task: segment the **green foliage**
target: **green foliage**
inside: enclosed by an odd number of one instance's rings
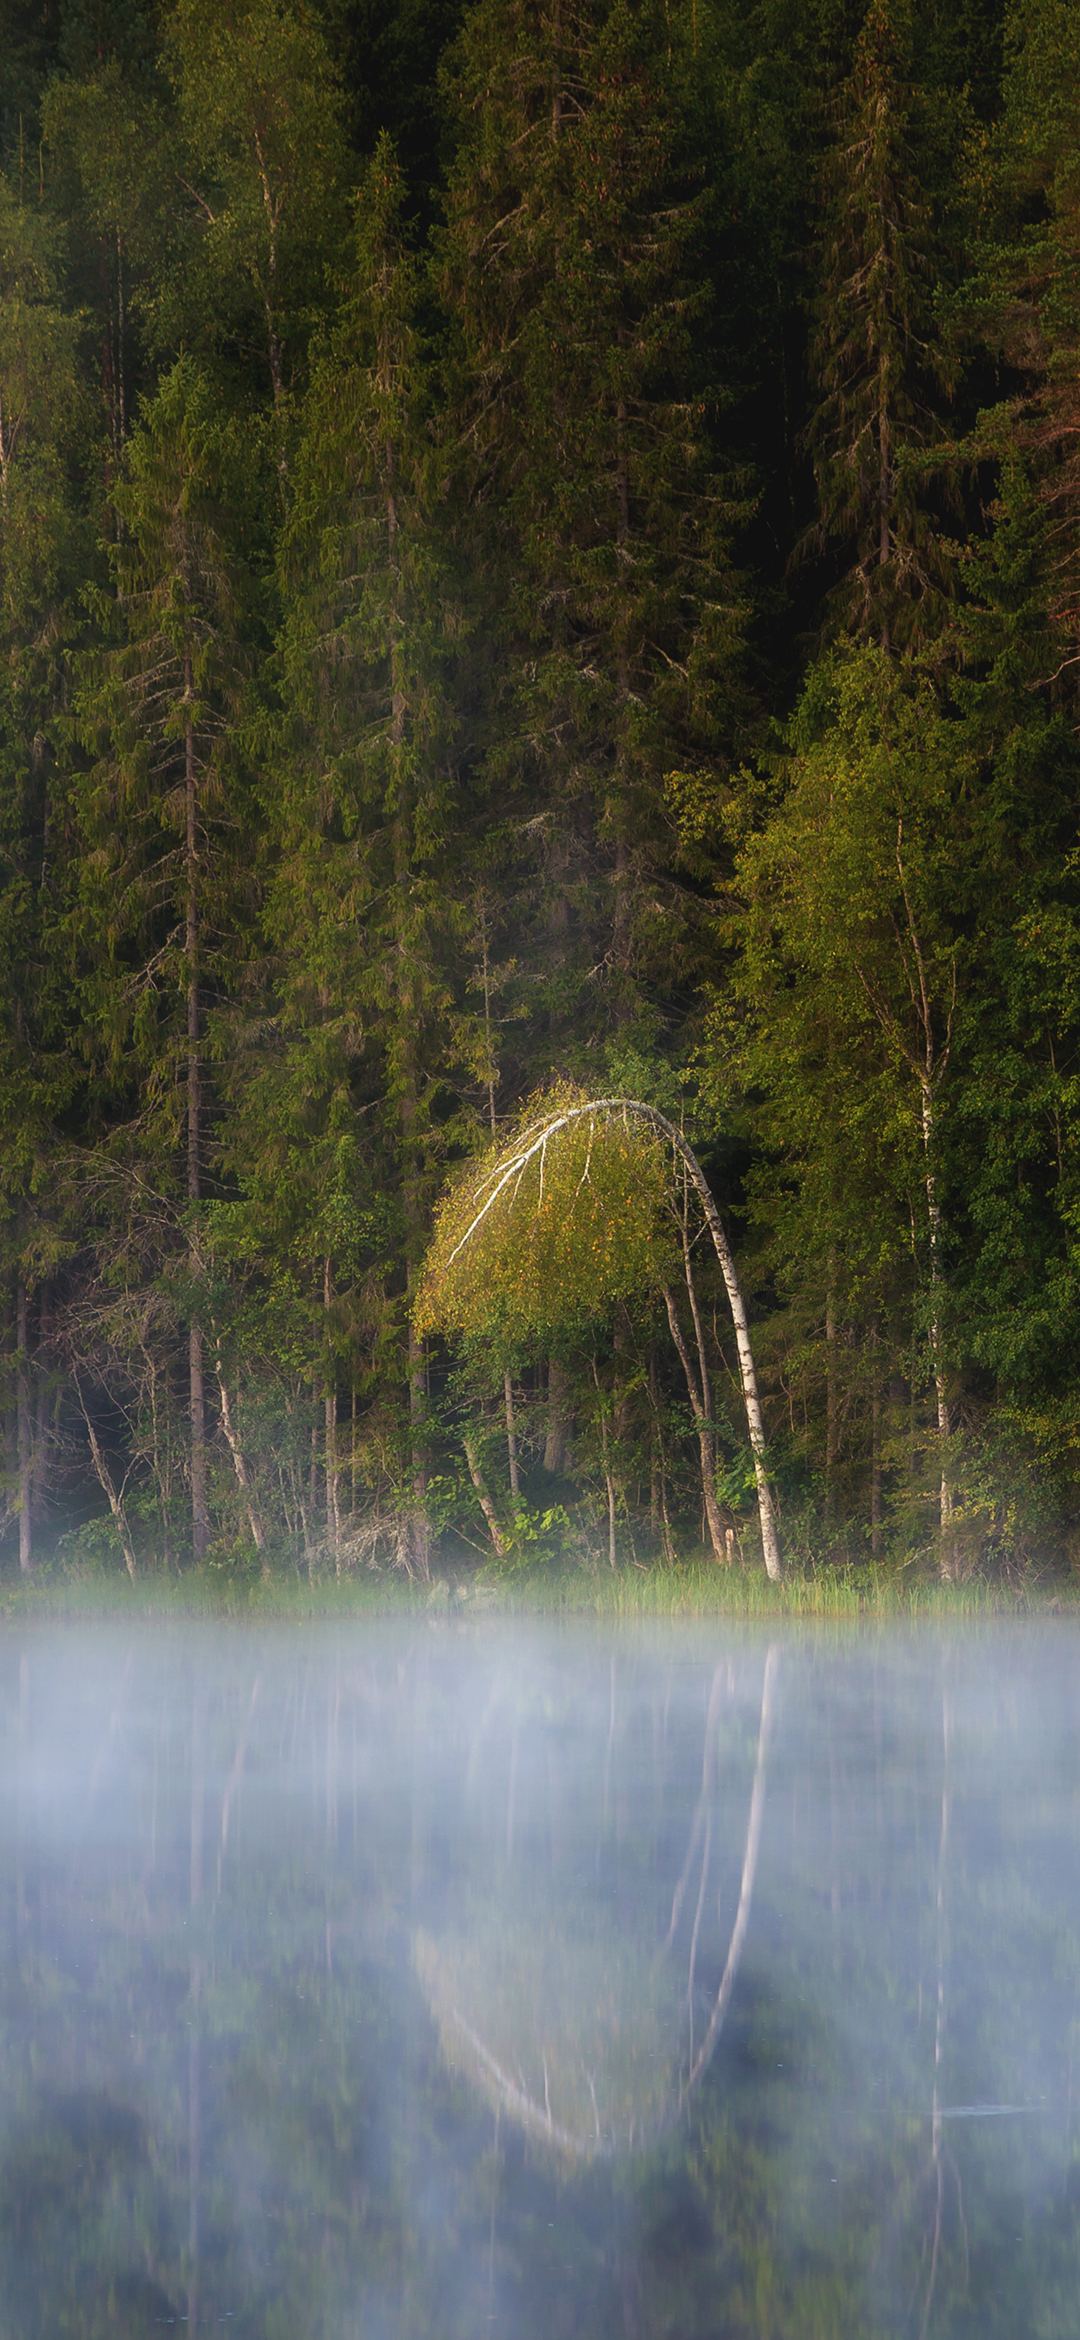
[[[608,1092],[649,1102],[711,1149],[763,1372],[766,1428],[801,1549],[902,1558],[926,1547],[937,1461],[951,1467],[965,1568],[1041,1552],[1073,1519],[1080,1307],[1077,656],[1080,571],[1077,40],[1064,0],[701,0],[680,14],[648,0],[429,0],[374,16],[367,2],[66,0],[58,16],[10,0],[0,35],[0,1375],[11,1418],[4,1469],[9,1541],[109,1498],[87,1431],[98,1419],[140,1560],[174,1560],[192,1473],[200,1337],[211,1536],[335,1572],[380,1553],[425,1571],[431,1535],[485,1535],[460,1439],[473,1434],[509,1565],[552,1505],[608,1506],[627,1551],[668,1552],[697,1532],[736,1358],[721,1277],[689,1221],[690,1303],[664,1150],[639,1122],[568,1123],[492,1203],[485,1185],[556,1097]],[[675,1280],[701,1414],[662,1338],[666,1281]],[[747,1491],[734,1462],[720,1472],[717,1550]],[[421,1327],[464,1336],[464,1372],[422,1341]],[[845,629],[850,656],[810,651]]]
[[[473,1340],[492,1341],[514,1353],[607,1316],[618,1300],[654,1291],[670,1272],[671,1238],[663,1218],[672,1169],[653,1130],[609,1111],[590,1115],[584,1093],[566,1083],[531,1101],[510,1131],[460,1172],[436,1213],[435,1230],[414,1307],[419,1331],[460,1331]]]

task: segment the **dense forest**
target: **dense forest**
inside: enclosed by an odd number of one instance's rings
[[[417,1305],[441,1194],[546,1096],[630,1097],[661,1111],[705,1165],[744,1291],[787,1563],[928,1558],[948,1576],[1080,1553],[1080,279],[1080,17],[1058,0],[385,0],[4,0],[0,8],[0,885],[3,1491],[7,1567],[397,1567],[424,1578],[438,1552],[523,1568],[555,1552],[649,1566],[694,1549],[757,1558],[754,1475],[724,1286],[693,1184],[668,1168],[643,1242],[633,1198],[651,1163],[622,1141],[576,1175],[621,1277],[551,1245],[534,1300],[441,1325]]]

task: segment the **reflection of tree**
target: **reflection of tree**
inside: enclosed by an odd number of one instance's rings
[[[916,2297],[923,2292],[919,2322],[920,2340],[926,2340],[943,2258],[946,2235],[947,2190],[950,2179],[954,2190],[963,2266],[963,2289],[966,2294],[970,2278],[970,2253],[961,2179],[956,2159],[945,2137],[942,2101],[943,2062],[947,2017],[947,1918],[946,1895],[951,1809],[950,1748],[951,1718],[948,1691],[942,1690],[942,1744],[943,1758],[939,1842],[935,1901],[937,1978],[931,2130],[931,2212],[923,2242],[916,2284]]]
[[[700,1945],[715,1852],[719,1719],[729,1665],[715,1668],[705,1727],[702,1787],[659,1961],[646,1937],[615,1928],[602,1916],[589,1928],[573,1901],[551,1909],[550,1899],[504,1890],[502,1898],[470,1909],[466,1927],[417,1936],[416,1964],[452,2067],[465,2073],[495,2108],[537,2141],[574,2158],[603,2158],[652,2145],[684,2108],[709,2067],[731,1999],[750,1920],[764,1809],[767,1755],[773,1724],[778,1651],[773,1644],[766,1656],[755,1761],[737,1905],[719,1981],[702,2035],[695,2040],[694,2017]],[[686,1953],[686,1983],[681,1989],[673,1956],[697,1859],[697,1895]],[[613,1660],[610,1715],[603,1771],[605,1815],[609,1804],[615,1705]],[[519,1720],[516,1716],[511,1737],[510,1804],[518,1766]],[[480,1729],[490,1724],[490,1700]]]
[[[175,1640],[166,1662],[156,1636],[80,1653],[48,1702],[45,1638],[0,1644],[0,1906],[8,1911],[8,1960],[0,1976],[0,2334],[31,2340],[133,2340],[186,2313],[196,2203],[199,2340],[234,2323],[250,2339],[476,2340],[477,2333],[652,2340],[920,2340],[1074,2338],[1080,2282],[1080,2182],[1070,2172],[1076,2141],[1048,2119],[951,2124],[952,2095],[1027,2096],[1022,2077],[1041,2058],[1043,2088],[1080,1996],[1074,1878],[1052,1871],[1052,1765],[1037,1777],[1022,1705],[985,1766],[991,1686],[950,1659],[942,1775],[938,1677],[908,1651],[882,1707],[883,1776],[874,1780],[868,1678],[854,1649],[785,1650],[783,1749],[776,1755],[776,1666],[733,1653],[717,1673],[686,1651],[618,1647],[612,1698],[607,1649],[561,1634],[545,1658],[507,1636],[420,1627],[412,1637]],[[486,2074],[434,2004],[441,1987],[500,2071]],[[66,1762],[70,1839],[51,1833],[54,1766]],[[417,1931],[433,1948],[428,2005],[407,1951]],[[635,2154],[597,2153],[589,2070],[603,2129]],[[962,2173],[972,2279],[967,2280],[955,2169]],[[516,1736],[514,1827],[507,1842],[510,1753]],[[769,1860],[760,1847],[768,1761]],[[549,2109],[574,2149],[544,2135]],[[693,1948],[693,2048],[686,1997]]]

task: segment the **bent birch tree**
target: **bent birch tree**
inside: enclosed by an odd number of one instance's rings
[[[561,1282],[569,1265],[590,1278],[594,1294],[614,1299],[634,1290],[652,1269],[649,1205],[659,1205],[671,1190],[668,1149],[689,1177],[699,1199],[722,1275],[735,1334],[741,1387],[754,1466],[763,1559],[770,1579],[782,1580],[778,1521],[768,1473],[765,1433],[747,1317],[727,1236],[703,1170],[685,1136],[659,1109],[639,1099],[615,1096],[591,1099],[568,1087],[551,1091],[502,1142],[479,1159],[444,1199],[418,1291],[413,1320],[418,1331],[475,1327],[501,1304],[520,1326],[535,1330],[559,1311]],[[634,1152],[634,1187],[646,1206],[633,1222],[614,1226],[604,1202],[625,1188],[630,1124],[652,1135],[654,1147]],[[573,1145],[572,1133],[585,1133],[584,1157]]]

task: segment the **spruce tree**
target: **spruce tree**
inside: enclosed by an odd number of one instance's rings
[[[862,638],[900,647],[933,628],[947,575],[939,516],[936,522],[921,455],[942,437],[942,411],[949,370],[934,298],[941,288],[945,254],[932,171],[944,124],[936,122],[928,94],[914,88],[907,51],[913,37],[903,0],[871,0],[852,73],[838,97],[835,141],[828,159],[810,357],[814,401],[807,433],[818,497],[818,519],[808,544],[836,543],[845,569],[833,603],[844,625]]]
[[[80,731],[93,761],[79,784],[80,857],[72,872],[71,929],[80,968],[84,1020],[105,1091],[101,1140],[106,1152],[144,1171],[156,1196],[174,1200],[184,1248],[192,1550],[200,1559],[210,1537],[204,1351],[202,1206],[208,1162],[206,1013],[231,923],[224,908],[229,831],[238,826],[234,729],[243,677],[243,621],[235,558],[235,534],[242,524],[243,472],[209,386],[191,361],[178,363],[128,441],[124,477],[113,492],[121,539],[114,549],[116,601],[98,603],[105,641],[87,661],[80,694]]]
[[[549,1052],[568,1049],[583,990],[616,1023],[635,1013],[650,979],[670,982],[680,948],[679,892],[672,884],[663,774],[674,762],[724,749],[737,727],[742,596],[729,553],[738,502],[721,481],[711,436],[717,392],[696,366],[693,329],[708,293],[701,281],[702,192],[684,143],[683,31],[659,17],[594,0],[480,0],[444,70],[459,133],[440,248],[440,290],[454,328],[453,432],[465,453],[476,553],[504,600],[500,694],[487,766],[501,798],[519,808],[518,866],[504,869],[502,884],[532,895],[531,946],[550,1001]]]
[[[353,1206],[386,1222],[388,1194],[399,1275],[411,1289],[425,1242],[428,1204],[440,1143],[432,1118],[443,1081],[470,1054],[454,992],[459,910],[454,831],[458,810],[448,683],[461,653],[459,613],[446,575],[425,414],[426,380],[418,323],[417,273],[404,226],[404,191],[391,143],[381,139],[358,200],[355,255],[342,321],[317,356],[293,465],[291,513],[282,551],[281,727],[272,755],[276,865],[265,912],[279,970],[275,1026],[278,1066],[254,1063],[236,1137],[240,1178],[254,1175],[260,1082],[283,1080],[289,1059],[315,1071],[303,1110],[330,1155],[340,1143],[334,1100],[350,1097],[365,1116],[367,1176]],[[409,1323],[408,1348],[410,1566],[428,1571],[424,1360]],[[327,1359],[328,1454],[332,1453],[335,1379]],[[313,1190],[309,1245],[318,1239],[321,1207]],[[386,1276],[386,1235],[373,1263]],[[333,1243],[326,1245],[326,1278],[334,1275]]]
[[[64,1054],[67,1024],[53,942],[64,825],[63,781],[58,762],[75,625],[74,603],[85,547],[72,491],[75,462],[89,434],[79,374],[80,326],[63,301],[59,240],[50,218],[0,176],[0,946],[2,1167],[0,1171],[0,1249],[6,1293],[3,1338],[16,1422],[12,1511],[18,1511],[21,1566],[32,1564],[34,1484],[40,1484],[42,1458],[35,1426],[35,1381],[40,1391],[47,1360],[33,1357],[35,1325],[47,1317],[47,1279],[63,1242],[53,1158],[57,1117],[76,1085]]]

